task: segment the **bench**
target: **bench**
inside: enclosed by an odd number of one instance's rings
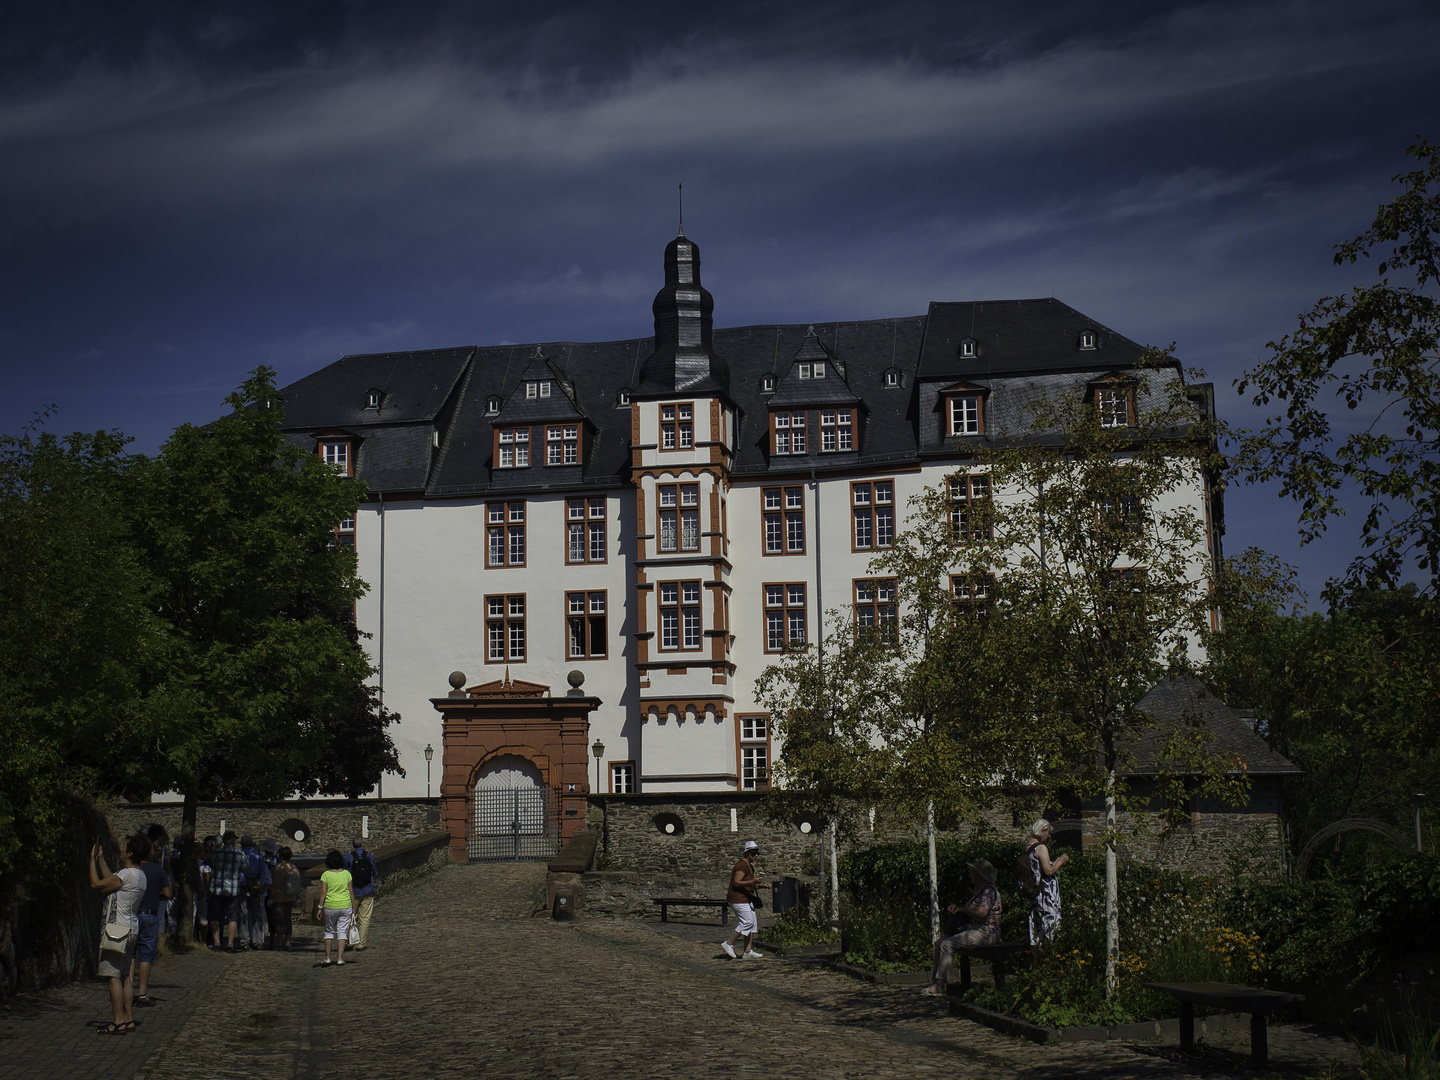
[[[1028,952],[1033,948],[1029,944],[1013,943],[997,943],[986,945],[956,945],[953,954],[959,958],[961,976],[959,989],[962,994],[971,987],[971,959],[975,959],[988,962],[991,966],[992,977],[997,988],[1002,987],[1007,965],[1011,957],[1018,953]]]
[[[1219,1008],[1231,1012],[1249,1012],[1251,1016],[1251,1054],[1254,1065],[1265,1065],[1268,1059],[1267,1018],[1276,1008],[1305,1000],[1303,995],[1214,982],[1188,983],[1144,983],[1147,989],[1170,994],[1180,1002],[1180,1048],[1184,1051],[1194,1051],[1194,1009],[1196,1005]]]
[[[729,904],[727,900],[721,899],[681,898],[666,897],[668,898],[651,898],[651,902],[659,904],[662,922],[668,922],[668,907],[675,906],[716,907],[720,908],[720,926],[728,925]]]

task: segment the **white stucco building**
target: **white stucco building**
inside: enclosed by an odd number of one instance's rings
[[[445,696],[455,669],[472,685],[509,677],[566,691],[569,671],[584,672],[583,692],[603,702],[590,716],[590,736],[605,745],[598,786],[604,792],[731,792],[763,786],[774,747],[753,696],[755,678],[790,641],[815,641],[822,610],[843,608],[862,621],[883,618],[893,597],[866,569],[871,556],[892,541],[910,495],[959,474],[962,498],[987,498],[987,480],[966,462],[1036,392],[1083,394],[1118,425],[1135,415],[1127,382],[1111,380],[1141,357],[1140,346],[1054,299],[931,303],[927,314],[893,319],[712,329],[710,294],[701,286],[698,248],[682,233],[664,251],[664,285],[653,303],[654,336],[603,343],[559,342],[348,356],[283,389],[288,436],[365,480],[371,495],[344,530],[371,590],[356,609],[388,706],[404,718],[392,732],[408,777],[386,777],[385,796],[426,794],[425,746],[440,747],[441,720],[430,699]],[[1218,496],[1198,477],[1193,490],[1175,494],[1203,509],[1210,528],[1205,563],[1219,559],[1223,518]],[[1191,387],[1197,410],[1214,408],[1209,386]]]

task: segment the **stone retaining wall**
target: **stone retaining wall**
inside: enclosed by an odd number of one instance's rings
[[[272,836],[298,853],[322,853],[335,848],[348,853],[354,838],[366,836],[372,849],[415,838],[437,830],[440,820],[439,798],[425,799],[314,799],[291,801],[201,803],[197,813],[197,835],[221,834],[223,825],[241,835],[252,834],[257,841]],[[179,835],[182,809],[180,802],[119,804],[109,816],[117,833],[146,829],[152,822],[163,825],[173,838]],[[307,828],[305,841],[298,840],[283,826],[290,821],[302,822]]]

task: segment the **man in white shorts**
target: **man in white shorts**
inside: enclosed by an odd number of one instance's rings
[[[770,888],[770,884],[762,882],[758,873],[754,870],[752,860],[760,854],[758,842],[751,840],[745,843],[742,855],[732,869],[727,897],[727,901],[736,917],[736,926],[720,947],[729,958],[759,959],[763,955],[753,949],[753,938],[757,929],[755,910],[755,889]],[[735,948],[737,940],[742,936],[745,940],[744,952],[738,955]]]

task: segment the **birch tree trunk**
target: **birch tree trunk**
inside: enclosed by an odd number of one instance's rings
[[[1118,900],[1118,873],[1115,843],[1116,813],[1115,770],[1113,766],[1107,769],[1105,803],[1105,928],[1106,954],[1105,982],[1107,1000],[1113,996],[1116,984],[1116,975],[1119,949]]]
[[[831,877],[830,882],[830,898],[831,920],[838,920],[840,916],[838,869],[837,825],[833,821],[829,828],[829,840]]]
[[[931,937],[932,943],[939,940],[941,935],[936,845],[935,817],[933,800],[927,804],[926,829],[927,833],[930,914],[931,918]]]

